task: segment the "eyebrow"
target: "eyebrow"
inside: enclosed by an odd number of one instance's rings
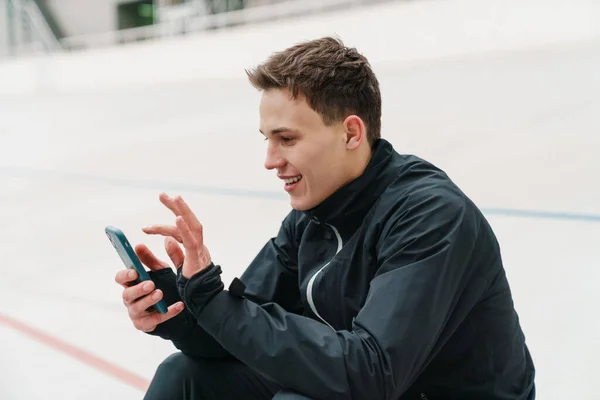
[[[271,130],[270,133],[272,135],[276,135],[281,134],[287,132],[294,133],[298,133],[298,131],[290,128],[285,127],[281,127]],[[259,132],[264,135],[266,134],[261,130],[259,128]]]

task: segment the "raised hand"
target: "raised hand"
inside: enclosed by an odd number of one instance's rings
[[[176,217],[175,221],[175,225],[154,225],[142,228],[146,234],[156,234],[171,237],[183,244],[185,251],[185,257],[182,268],[182,275],[188,279],[199,272],[207,268],[212,263],[210,253],[204,244],[203,235],[203,226],[181,196],[177,196],[173,198],[162,192],[159,198],[162,203],[173,212]]]

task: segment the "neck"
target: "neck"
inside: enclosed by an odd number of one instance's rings
[[[353,156],[349,161],[350,165],[349,167],[350,175],[348,181],[354,180],[363,174],[372,156],[372,152],[371,147],[367,142],[366,145],[358,149]]]
[[[348,221],[361,221],[366,212],[395,177],[397,173],[394,169],[387,167],[394,154],[394,150],[391,144],[384,140],[376,141],[376,146],[372,149],[355,149],[353,154],[348,154],[344,162],[346,182],[318,205],[304,212],[308,217],[332,224],[341,230],[349,216],[355,216]]]

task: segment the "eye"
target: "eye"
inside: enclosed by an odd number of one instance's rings
[[[291,144],[295,138],[287,137],[282,137],[284,136],[280,137],[280,140],[285,144]]]

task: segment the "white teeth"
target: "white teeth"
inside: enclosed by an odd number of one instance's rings
[[[296,182],[300,180],[301,180],[302,176],[297,176],[297,177],[286,179],[284,180],[286,184],[291,184]]]

